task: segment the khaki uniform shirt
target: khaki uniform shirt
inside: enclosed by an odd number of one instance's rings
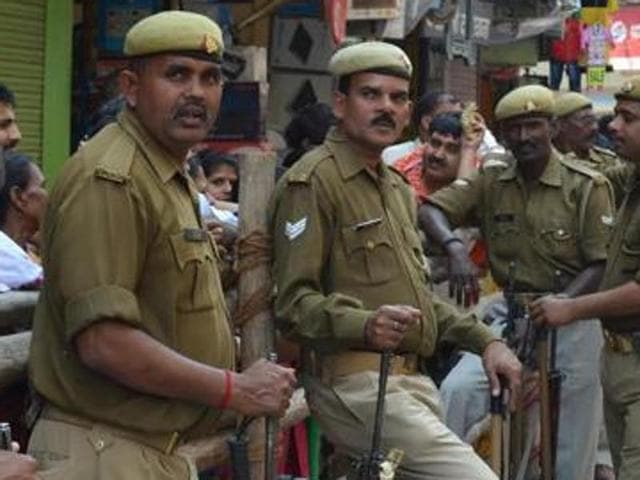
[[[581,162],[598,172],[603,173],[607,170],[619,166],[624,162],[613,152],[607,149],[597,146],[593,146],[589,151],[589,158],[584,158],[578,157],[574,152],[570,152],[564,155],[567,159]]]
[[[629,163],[614,169],[610,169],[605,172],[612,184],[617,196],[622,200],[616,215],[613,233],[609,248],[607,265],[603,279],[599,290],[608,290],[632,281],[640,282],[640,177],[636,164]],[[609,321],[605,318],[601,319],[606,328],[619,331],[638,330],[640,319],[632,316],[625,320],[618,317]]]
[[[44,261],[45,281],[35,316],[30,358],[30,375],[37,391],[47,400],[67,412],[117,426],[149,432],[184,432],[196,427],[211,426],[219,413],[194,403],[144,394],[117,383],[85,366],[74,349],[74,337],[88,327],[105,319],[115,319],[144,331],[163,344],[196,361],[223,368],[234,368],[234,347],[227,319],[217,267],[215,243],[203,228],[198,214],[195,189],[173,158],[150,136],[130,112],[124,112],[116,123],[107,127],[81,148],[66,164],[52,192],[44,227]]]
[[[515,161],[492,162],[466,180],[460,180],[431,196],[428,202],[442,209],[454,226],[479,226],[487,244],[491,270],[496,282],[503,287],[509,282],[509,263],[515,262],[514,285],[517,291],[545,293],[560,288],[554,272],[561,271],[562,288],[591,263],[606,260],[606,247],[612,216],[610,187],[602,175],[577,163],[564,159],[554,150],[547,166],[539,180],[528,186],[520,175]]]
[[[271,226],[274,245],[274,274],[277,287],[276,316],[284,320],[284,329],[301,342],[323,353],[352,349],[366,349],[364,333],[365,322],[378,307],[384,304],[404,304],[419,308],[423,314],[422,321],[407,333],[400,350],[430,356],[439,342],[444,340],[480,354],[494,335],[472,315],[464,316],[432,294],[416,224],[416,208],[413,193],[400,174],[379,163],[376,174],[368,169],[345,136],[335,129],[328,134],[324,144],[307,154],[288,171],[278,184],[272,202]]]

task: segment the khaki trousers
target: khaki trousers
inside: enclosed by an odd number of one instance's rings
[[[384,422],[382,432],[382,447],[385,452],[397,447],[405,453],[396,478],[403,479],[440,480],[497,480],[496,476],[475,453],[444,425],[437,389],[431,380],[421,375],[393,375],[388,378]],[[312,413],[317,419],[323,431],[340,452],[358,460],[371,446],[377,398],[379,376],[377,372],[362,372],[335,378],[331,386],[323,385],[319,379],[307,376],[303,378],[309,406]]]
[[[603,349],[601,377],[604,395],[604,414],[612,457],[617,480],[640,480],[640,355],[636,352],[626,353],[614,352],[606,343]]]
[[[195,467],[182,457],[175,455],[167,455],[157,450],[117,436],[113,431],[96,424],[89,429],[59,421],[40,418],[37,422],[30,440],[28,451],[38,462],[39,467],[38,476],[44,480],[90,480],[94,479],[127,480],[197,480],[197,473]]]

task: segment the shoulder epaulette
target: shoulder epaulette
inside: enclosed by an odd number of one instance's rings
[[[614,158],[618,158],[617,154],[611,150],[609,149],[594,145],[592,148],[593,148],[593,150],[602,155]]]
[[[510,166],[513,160],[511,156],[508,153],[504,152],[493,151],[486,154],[484,157],[481,169],[483,170],[495,168],[504,169]]]
[[[324,145],[320,145],[302,156],[286,173],[287,183],[309,183],[314,172],[320,163],[331,156],[330,152]]]
[[[564,156],[560,158],[560,162],[564,165],[571,170],[582,174],[592,179],[595,185],[600,185],[605,184],[607,180],[605,176],[592,168],[587,161],[580,160],[575,157],[568,156]]]
[[[399,170],[393,165],[387,165],[387,166],[391,172],[401,179],[402,181],[408,185],[412,185],[411,184],[402,172]]]
[[[127,135],[118,135],[114,137],[108,137],[109,141],[108,144],[101,145],[100,139],[96,139],[95,145],[93,145],[98,152],[87,151],[87,154],[91,154],[100,155],[100,159],[97,163],[94,170],[94,175],[99,178],[121,184],[128,182],[130,178],[130,174],[136,150],[136,146],[133,140]],[[100,152],[101,147],[105,147]]]

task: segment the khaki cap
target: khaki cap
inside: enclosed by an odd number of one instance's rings
[[[528,85],[515,89],[500,99],[495,109],[495,116],[496,120],[500,121],[520,116],[538,114],[552,117],[554,113],[554,100],[552,91],[545,87],[538,85]]]
[[[329,63],[329,72],[335,76],[339,77],[359,72],[371,70],[382,69],[392,72],[403,78],[410,79],[412,72],[412,65],[410,60],[406,53],[398,47],[389,43],[376,41],[368,41],[354,44],[340,49],[334,53]]]
[[[623,83],[622,87],[615,94],[615,98],[627,99],[640,101],[640,76],[636,76]]]
[[[124,53],[128,56],[140,56],[163,53],[178,52],[188,52],[196,55],[200,58],[220,61],[224,49],[221,30],[217,24],[206,16],[190,12],[172,10],[155,14],[141,20],[131,27],[125,38]]]
[[[555,102],[554,115],[559,118],[567,116],[586,108],[590,108],[593,106],[592,102],[588,97],[576,92],[569,92],[556,97]]]

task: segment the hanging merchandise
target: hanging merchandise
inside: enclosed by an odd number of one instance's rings
[[[601,23],[607,24],[610,15],[618,11],[619,8],[617,0],[582,0],[581,19],[584,24],[589,25]]]
[[[609,47],[613,47],[613,40],[610,32],[606,24],[602,23],[598,23],[590,25],[585,25],[582,35],[582,49],[586,52],[587,62],[587,89],[596,89],[601,90],[604,86]]]

